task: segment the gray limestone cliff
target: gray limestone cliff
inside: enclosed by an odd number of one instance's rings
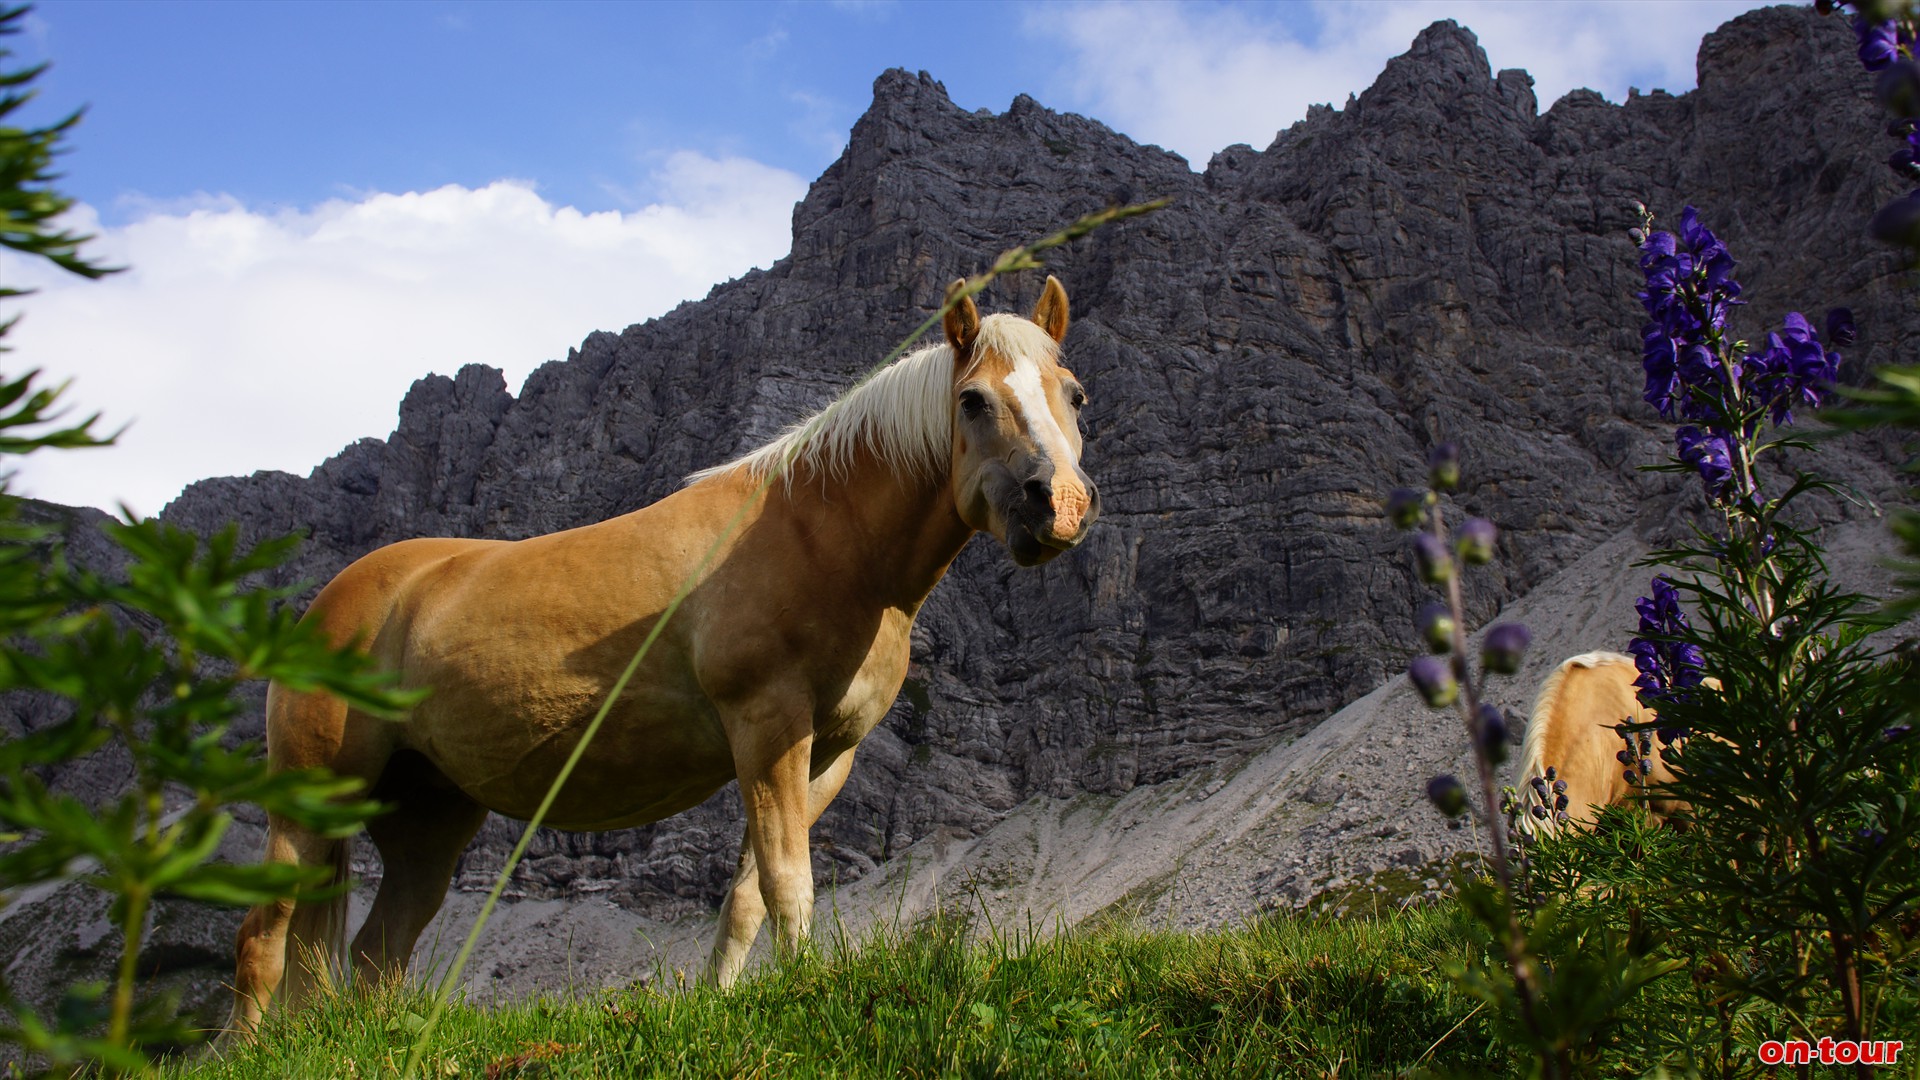
[[[883,73],[845,151],[794,209],[791,255],[646,324],[594,334],[511,395],[497,370],[472,366],[415,383],[390,438],[353,444],[303,478],[275,472],[198,482],[164,512],[168,520],[205,532],[237,519],[249,536],[311,533],[286,579],[319,582],[373,547],[421,534],[517,538],[595,521],[661,498],[689,472],[747,450],[827,401],[938,304],[945,283],[1079,214],[1110,204],[1171,195],[1171,208],[1100,232],[1050,259],[1073,299],[1066,359],[1090,390],[1085,465],[1101,486],[1106,512],[1082,551],[1024,572],[988,539],[971,544],[919,617],[909,691],[862,749],[851,781],[815,832],[817,869],[845,882],[935,832],[980,833],[1033,795],[1114,794],[1253,755],[1375,688],[1405,663],[1411,610],[1422,597],[1378,505],[1389,487],[1417,481],[1429,443],[1459,440],[1471,485],[1460,505],[1502,526],[1501,559],[1473,585],[1482,618],[1628,526],[1658,536],[1695,504],[1678,477],[1636,471],[1665,455],[1667,431],[1640,400],[1638,276],[1628,233],[1640,199],[1670,222],[1691,202],[1741,259],[1749,337],[1794,309],[1852,306],[1863,332],[1847,371],[1887,361],[1920,328],[1893,256],[1863,238],[1872,210],[1898,191],[1882,160],[1881,120],[1841,22],[1780,7],[1744,14],[1702,43],[1697,91],[1636,95],[1619,106],[1578,90],[1541,112],[1525,72],[1493,72],[1470,31],[1436,22],[1344,109],[1316,108],[1262,150],[1230,146],[1197,174],[1179,157],[1021,96],[1001,115],[959,109],[928,74]],[[543,834],[515,882],[529,896],[598,894],[661,917],[708,909],[730,873],[740,829],[732,791],[675,820],[614,834]],[[1883,444],[1856,441],[1821,462],[1877,498],[1892,492]],[[463,861],[459,884],[478,888],[496,872],[515,833],[494,819]],[[982,310],[1030,308],[1040,283],[1022,277],[989,289]]]

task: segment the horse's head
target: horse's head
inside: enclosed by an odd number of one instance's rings
[[[968,525],[1001,539],[1022,567],[1040,564],[1079,544],[1099,513],[1099,491],[1079,465],[1082,442],[1078,420],[1087,396],[1075,376],[1058,363],[1058,348],[1068,328],[1068,300],[1059,282],[1050,276],[1030,321],[1001,313],[982,320],[970,297],[964,299],[945,315],[944,330],[955,360],[951,478],[957,510]]]

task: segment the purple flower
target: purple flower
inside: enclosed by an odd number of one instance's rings
[[[1639,675],[1635,681],[1642,703],[1657,707],[1666,700],[1682,700],[1703,678],[1704,658],[1698,646],[1682,641],[1672,640],[1690,632],[1690,625],[1680,607],[1678,589],[1662,575],[1652,580],[1651,596],[1636,600],[1640,635],[1631,640],[1628,651],[1634,658]]]
[[[1676,430],[1677,454],[1683,462],[1694,466],[1700,475],[1710,498],[1716,500],[1724,498],[1734,479],[1732,456],[1728,441],[1724,436],[1716,432],[1703,433],[1700,429],[1692,426],[1683,426]]]
[[[1421,606],[1416,615],[1416,625],[1422,638],[1432,653],[1443,654],[1451,650],[1455,624],[1451,611],[1445,604],[1431,602]]]
[[[1503,764],[1508,754],[1509,730],[1504,716],[1499,708],[1489,703],[1481,703],[1473,714],[1472,736],[1477,747],[1486,759],[1493,765]]]
[[[1500,623],[1489,629],[1483,641],[1482,663],[1486,670],[1501,674],[1512,674],[1517,671],[1530,643],[1530,632],[1523,623]]]
[[[1643,366],[1646,378],[1642,398],[1655,407],[1663,418],[1671,419],[1674,414],[1675,402],[1681,393],[1677,364],[1677,352],[1672,338],[1656,323],[1649,323],[1644,331]]]
[[[1386,513],[1395,526],[1404,529],[1410,529],[1417,526],[1426,506],[1426,493],[1421,491],[1409,488],[1396,488],[1391,491],[1386,502]]]
[[[1430,707],[1443,708],[1453,703],[1458,696],[1459,686],[1449,661],[1441,657],[1428,655],[1415,658],[1409,665],[1408,675],[1411,682]]]
[[[1429,800],[1444,814],[1449,817],[1457,817],[1467,809],[1467,795],[1463,784],[1454,776],[1447,774],[1433,777],[1429,780],[1426,789]]]
[[[1498,534],[1496,528],[1492,523],[1480,518],[1470,518],[1461,525],[1458,535],[1457,548],[1463,562],[1476,565],[1488,563],[1493,556]]]
[[[1774,424],[1792,424],[1791,408],[1797,404],[1818,405],[1827,389],[1837,376],[1840,355],[1826,351],[1819,341],[1811,324],[1798,312],[1789,312],[1781,330],[1768,335],[1766,351],[1742,358],[1741,378],[1745,388],[1757,402],[1768,405]]]
[[[1871,71],[1878,71],[1887,67],[1898,54],[1896,21],[1890,19],[1871,23],[1863,16],[1855,16],[1852,21],[1858,42],[1858,56],[1864,67]]]
[[[1420,533],[1414,539],[1414,560],[1421,580],[1430,584],[1439,584],[1450,580],[1453,574],[1452,560],[1444,543],[1430,533]]]
[[[1428,457],[1430,469],[1430,486],[1437,491],[1450,491],[1456,488],[1459,480],[1459,451],[1456,444],[1449,442],[1442,442],[1431,447]]]
[[[1842,348],[1851,346],[1857,341],[1857,330],[1851,309],[1843,307],[1836,307],[1828,311],[1825,318],[1826,338],[1831,343]]]

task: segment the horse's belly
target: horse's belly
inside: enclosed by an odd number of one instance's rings
[[[679,694],[630,690],[607,718],[576,764],[546,818],[556,828],[580,830],[626,827],[656,821],[702,802],[735,775],[726,738],[703,701],[685,701]],[[545,708],[531,708],[526,701],[480,701],[470,694],[443,696],[439,709],[424,704],[409,723],[408,742],[428,756],[457,787],[488,809],[521,820],[532,818],[599,707],[600,697],[582,694],[574,701],[545,702]]]

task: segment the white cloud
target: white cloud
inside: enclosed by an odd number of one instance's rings
[[[1270,8],[1083,4],[1035,7],[1027,22],[1028,33],[1057,41],[1067,53],[1060,86],[1052,88],[1071,104],[1142,140],[1174,150],[1202,169],[1214,152],[1239,141],[1262,148],[1316,103],[1344,104],[1349,93],[1363,92],[1391,57],[1406,52],[1419,30],[1448,17],[1475,32],[1494,69],[1521,67],[1533,74],[1543,110],[1568,90],[1585,86],[1622,101],[1629,86],[1680,92],[1694,85],[1694,58],[1701,36],[1760,0],[1675,3],[1665,0],[1607,0],[1603,2],[1517,3],[1500,0],[1381,0],[1363,3],[1322,2]]]
[[[634,212],[585,213],[546,202],[527,182],[500,181],[476,190],[452,185],[424,193],[374,193],[296,211],[262,212],[224,196],[144,209],[129,225],[102,229],[90,208],[78,208],[73,225],[101,236],[88,253],[132,269],[99,282],[86,282],[11,256],[0,263],[0,279],[42,290],[9,308],[25,315],[9,336],[8,371],[39,366],[55,379],[74,378],[69,397],[78,409],[102,411],[108,428],[133,421],[115,449],[38,453],[22,464],[13,490],[53,501],[155,512],[192,480],[275,468],[302,474],[356,438],[389,434],[402,396],[415,378],[477,362],[502,368],[514,390],[538,363],[561,357],[593,329],[621,330],[787,253],[792,205],[806,190],[799,176],[752,161],[682,152],[671,156],[655,178],[660,200]]]

